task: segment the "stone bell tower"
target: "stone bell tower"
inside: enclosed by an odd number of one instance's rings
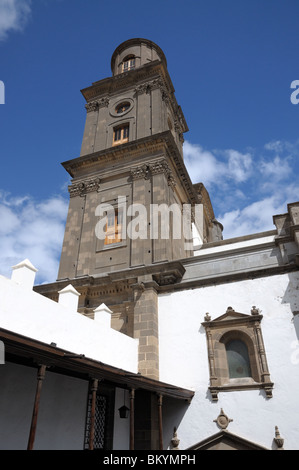
[[[181,280],[186,270],[180,260],[193,255],[193,244],[180,225],[179,234],[175,222],[180,220],[185,207],[203,206],[203,241],[210,241],[217,229],[211,204],[203,185],[193,185],[186,169],[183,158],[183,135],[188,130],[183,113],[175,98],[174,88],[167,70],[166,59],[161,49],[151,41],[137,38],[128,40],[117,47],[112,56],[111,64],[112,76],[101,80],[82,90],[86,103],[86,120],[80,156],[62,164],[72,178],[69,188],[70,199],[58,277],[55,283],[39,286],[36,290],[54,300],[58,299],[58,292],[71,283],[79,293],[79,312],[94,319],[94,311],[104,302],[111,312],[111,327],[139,340],[139,373],[158,380],[159,378],[158,293]],[[151,218],[153,206],[166,209],[166,218],[158,211],[155,218]],[[187,220],[187,228],[191,229],[194,218],[194,211]]]
[[[151,41],[137,38],[128,40],[117,47],[112,56],[111,64],[112,76],[101,80],[82,90],[86,103],[87,115],[80,157],[62,163],[73,179],[69,188],[70,201],[58,279],[73,278],[89,275],[95,275],[189,257],[194,253],[186,244],[183,236],[175,236],[170,222],[169,237],[153,236],[150,217],[152,207],[163,204],[181,209],[187,204],[193,206],[200,201],[198,193],[192,184],[183,161],[183,134],[188,130],[183,113],[175,98],[174,88],[167,70],[166,59],[162,50]],[[134,218],[140,221],[140,236],[130,237],[127,227]],[[146,209],[147,218],[137,211],[138,205]],[[177,216],[169,212],[170,221]]]

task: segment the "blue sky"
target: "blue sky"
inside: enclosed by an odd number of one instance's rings
[[[0,106],[0,273],[8,275],[13,264],[27,257],[39,269],[38,282],[56,280],[68,203],[68,175],[59,163],[79,156],[86,114],[81,90],[95,81],[111,75],[110,62],[113,51],[122,42],[133,37],[147,38],[158,44],[165,53],[177,100],[183,110],[189,129],[185,136],[184,152],[186,164],[194,183],[203,182],[208,189],[217,218],[224,224],[224,237],[228,238],[273,229],[272,215],[287,211],[287,203],[299,200],[299,106],[291,103],[291,82],[299,79],[299,0],[165,0],[146,2],[133,0],[108,2],[95,0],[0,0],[0,79],[5,85],[5,104]]]

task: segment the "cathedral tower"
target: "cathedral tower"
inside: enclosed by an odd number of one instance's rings
[[[186,270],[180,260],[193,256],[192,225],[202,230],[201,238],[202,242],[218,240],[220,231],[207,191],[202,184],[192,184],[183,160],[183,135],[188,129],[183,113],[175,98],[174,88],[167,70],[166,59],[161,49],[151,41],[144,39],[130,39],[117,47],[112,56],[111,64],[112,76],[101,80],[82,90],[86,103],[86,121],[80,157],[62,163],[72,179],[69,187],[70,199],[57,283],[38,286],[37,291],[57,301],[59,291],[71,283],[80,294],[79,312],[93,319],[95,309],[103,303],[110,308],[112,327],[139,340],[139,372],[143,375],[159,379],[158,294],[166,287],[180,282]],[[198,222],[196,209],[203,208]]]
[[[112,56],[111,64],[112,76],[96,82],[81,91],[86,101],[87,115],[80,157],[62,163],[73,179],[69,188],[70,202],[58,279],[74,278],[86,275],[94,275],[188,257],[194,253],[185,243],[185,238],[174,233],[172,221],[177,215],[169,210],[169,232],[163,236],[159,235],[164,220],[159,212],[158,232],[153,232],[151,212],[163,203],[165,211],[172,207],[182,211],[185,204],[192,207],[200,201],[199,196],[192,184],[183,161],[183,135],[188,129],[183,113],[175,98],[174,88],[167,70],[166,59],[161,49],[151,41],[143,39],[130,39],[117,47]],[[128,226],[135,232],[130,237]],[[146,210],[141,214],[138,208]]]

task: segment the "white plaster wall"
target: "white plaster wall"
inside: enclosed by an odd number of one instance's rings
[[[165,429],[170,433],[174,426],[178,427],[178,436],[181,441],[180,448],[184,449],[220,431],[213,421],[219,415],[221,407],[233,422],[229,425],[228,430],[267,448],[272,448],[276,425],[285,439],[285,449],[299,449],[298,402],[299,376],[299,318],[291,313],[299,310],[299,272],[293,273],[206,287],[167,294],[159,296],[159,337],[160,359],[160,380],[166,382],[195,390],[195,396],[187,409],[182,405],[165,407],[164,412]],[[249,314],[253,304],[260,309],[263,316],[262,330],[271,379],[274,383],[273,398],[266,399],[264,392],[259,390],[220,393],[218,402],[212,402],[208,389],[209,383],[209,370],[205,330],[202,325],[206,312],[210,313],[212,320],[224,313],[229,305],[239,312]],[[165,442],[169,442],[172,436],[164,436]]]
[[[118,409],[125,404],[129,409],[130,405],[129,395],[126,390],[124,395],[124,389],[115,388],[115,402],[114,425],[113,450],[129,450],[130,425],[130,417],[126,418],[120,418]]]
[[[88,387],[89,382],[53,373],[47,370],[43,381],[34,449],[45,450],[82,450],[83,448]],[[37,379],[37,369],[10,363],[0,366],[0,449],[5,450],[26,450],[29,436]]]
[[[84,316],[61,305],[27,288],[23,287],[10,279],[0,276],[0,327],[40,341],[49,344],[53,341],[60,348],[97,360],[109,365],[135,373],[138,373],[138,341]]]

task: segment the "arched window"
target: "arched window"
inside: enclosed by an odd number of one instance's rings
[[[208,313],[205,317],[205,322],[202,323],[206,331],[209,367],[210,371],[210,384],[209,388],[213,401],[218,401],[218,392],[225,391],[264,389],[267,399],[272,397],[273,382],[271,382],[263,340],[261,324],[262,316],[256,307],[252,307],[250,315],[239,312],[236,312],[232,307],[228,307],[226,312],[213,320]]]
[[[230,341],[225,345],[229,372],[229,378],[236,378],[251,377],[251,370],[249,357],[247,345],[242,341],[238,339],[234,339]]]
[[[130,71],[128,70],[133,70],[135,67],[135,56],[131,55],[132,56],[127,56],[124,60],[122,66],[123,72]]]

